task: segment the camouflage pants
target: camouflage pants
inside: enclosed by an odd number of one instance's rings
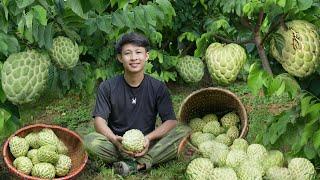
[[[192,131],[189,127],[185,125],[179,125],[170,131],[162,138],[151,145],[149,150],[144,156],[134,159],[140,164],[145,164],[147,169],[154,165],[171,160],[177,157],[177,153],[178,147],[182,139],[188,135]],[[84,137],[84,144],[87,151],[92,158],[97,157],[107,163],[112,163],[120,160],[124,160],[130,158],[130,157],[124,154],[119,152],[117,148],[103,135],[95,132],[89,134]]]

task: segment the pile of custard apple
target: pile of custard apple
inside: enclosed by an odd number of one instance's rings
[[[49,52],[40,51],[33,49],[27,50],[23,52],[14,53],[9,56],[4,63],[1,74],[2,89],[3,89],[6,96],[12,103],[17,104],[23,104],[32,102],[36,100],[41,94],[45,89],[48,83],[49,77],[49,69],[52,63],[60,68],[65,69],[70,69],[74,67],[77,63],[79,59],[79,49],[76,43],[72,42],[72,40],[66,37],[60,36],[53,39],[53,45]]]
[[[185,176],[190,180],[196,180],[200,179],[209,180],[261,180],[265,179],[272,180],[311,180],[315,178],[316,174],[315,167],[308,159],[302,158],[293,158],[289,160],[286,160],[282,152],[278,150],[267,150],[262,144],[250,144],[244,139],[239,137],[239,127],[240,117],[234,112],[229,112],[220,118],[214,113],[208,114],[202,117],[194,118],[189,121],[189,125],[192,129],[192,133],[190,137],[191,144],[197,149],[200,155],[191,160],[186,169]]]
[[[10,151],[14,158],[13,165],[18,171],[26,175],[30,175],[36,177],[47,179],[51,179],[57,177],[63,177],[67,175],[72,167],[72,163],[71,159],[68,155],[68,149],[64,142],[59,139],[52,129],[48,128],[44,128],[38,132],[32,132],[28,133],[25,137],[13,136],[9,141],[9,147]]]

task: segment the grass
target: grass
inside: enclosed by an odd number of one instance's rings
[[[94,131],[91,115],[91,112],[94,105],[94,97],[88,97],[85,99],[81,99],[75,95],[69,95],[64,98],[41,102],[30,107],[25,107],[25,111],[22,112],[23,125],[26,125],[34,123],[44,123],[57,124],[75,131],[82,136],[90,132]],[[244,83],[236,83],[226,88],[237,94],[245,106],[249,117],[249,132],[247,136],[247,139],[250,143],[259,141],[259,133],[265,128],[265,124],[269,118],[278,113],[282,110],[290,107],[295,102],[291,102],[289,98],[285,96],[281,97],[273,97],[267,98],[261,95],[255,97],[251,95],[247,87]],[[129,176],[124,178],[115,174],[109,166],[98,160],[89,160],[89,161],[85,169],[78,178],[83,180],[90,179],[128,179],[132,180],[139,179],[161,179],[165,180],[174,179],[185,179],[184,172],[187,165],[187,161],[175,160],[160,165],[147,172],[144,172]],[[202,87],[198,86],[185,86],[173,84],[174,85],[168,85],[171,93],[174,109],[177,114],[182,101],[193,91]],[[2,168],[4,165],[1,158],[0,163],[0,179],[6,178],[9,179],[14,178],[7,172],[6,168]]]

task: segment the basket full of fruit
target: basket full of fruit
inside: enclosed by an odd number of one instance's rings
[[[24,179],[60,179],[58,180],[74,179],[83,169],[88,159],[88,157],[83,145],[81,138],[74,132],[66,128],[54,125],[39,124],[35,124],[20,129],[8,138],[3,147],[3,154],[4,160],[10,171],[17,176]]]

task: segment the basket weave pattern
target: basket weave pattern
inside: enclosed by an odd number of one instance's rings
[[[248,119],[246,111],[244,106],[241,102],[239,98],[233,93],[231,91],[220,88],[209,87],[207,88],[203,88],[199,90],[192,92],[189,96],[185,98],[180,107],[179,114],[179,121],[187,123],[190,119],[198,117],[202,117],[207,114],[211,113],[215,113],[219,116],[231,111],[235,111],[240,118],[241,122],[241,132],[239,137],[244,138],[248,131]]]
[[[59,180],[76,179],[76,175],[78,175],[84,168],[88,159],[87,154],[83,146],[83,143],[80,137],[74,132],[66,128],[54,125],[38,124],[31,125],[20,129],[10,136],[4,144],[3,149],[3,155],[5,163],[8,167],[10,172],[21,178],[22,179],[39,180],[42,178],[33,177],[22,173],[16,170],[16,169],[13,165],[14,158],[10,151],[9,147],[9,143],[10,139],[14,136],[25,137],[28,133],[33,132],[38,132],[44,128],[50,128],[53,130],[60,140],[64,142],[68,149],[68,155],[71,159],[72,163],[72,167],[67,175],[59,178],[54,179]]]

